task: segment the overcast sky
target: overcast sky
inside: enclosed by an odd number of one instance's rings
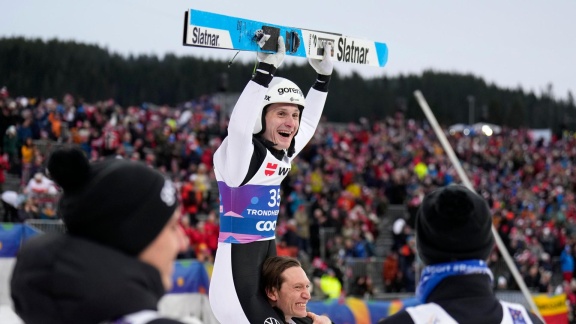
[[[229,60],[236,52],[214,49],[204,49],[182,46],[184,12],[191,8],[277,24],[341,33],[387,43],[389,50],[388,64],[383,68],[363,67],[345,63],[336,63],[336,70],[347,75],[353,69],[365,76],[393,76],[410,73],[418,74],[427,69],[448,72],[471,73],[501,87],[522,89],[540,94],[551,83],[555,97],[566,98],[569,90],[576,97],[576,0],[357,0],[351,1],[329,0],[256,1],[252,0],[110,0],[89,1],[75,0],[1,0],[0,37],[20,36],[47,39],[73,40],[102,46],[111,51],[122,54],[154,54],[160,56],[170,52],[180,56],[189,55]],[[255,60],[255,53],[242,52],[236,59],[246,62]],[[304,62],[302,58],[288,58],[288,62]]]

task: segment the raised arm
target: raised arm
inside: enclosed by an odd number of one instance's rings
[[[228,135],[216,152],[215,151],[214,160],[215,166],[229,186],[235,187],[240,185],[244,179],[248,171],[254,148],[252,141],[255,123],[261,114],[264,97],[267,91],[268,85],[271,81],[276,70],[281,64],[285,55],[285,46],[283,38],[279,36],[278,41],[278,52],[271,54],[258,52],[258,65],[255,73],[251,81],[249,81],[238,100],[232,112],[228,128]]]
[[[312,138],[315,132],[321,117],[327,96],[328,87],[333,69],[333,63],[330,56],[332,45],[331,43],[326,43],[324,47],[324,55],[322,59],[309,59],[310,65],[314,68],[318,75],[316,81],[308,93],[306,99],[307,105],[303,112],[299,131],[295,139],[295,154],[298,154]]]

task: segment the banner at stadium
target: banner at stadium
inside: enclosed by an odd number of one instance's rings
[[[209,287],[209,276],[203,264],[195,260],[176,260],[174,264],[174,273],[172,277],[173,283],[173,289],[167,293],[196,293],[207,294]]]
[[[15,257],[19,249],[22,242],[27,239],[33,236],[38,234],[40,232],[25,224],[13,223],[0,223],[0,257]]]
[[[547,324],[568,324],[568,308],[566,304],[566,294],[560,294],[552,296],[544,294],[538,295],[532,297],[541,314]]]
[[[308,309],[317,314],[327,315],[334,323],[345,324],[375,324],[381,319],[392,315],[405,308],[419,305],[421,303],[415,298],[409,298],[390,301],[367,301],[360,299],[351,297],[349,298],[331,299],[323,301],[309,301],[307,305]],[[542,316],[547,324],[568,324],[568,312],[565,293],[553,296],[545,295],[540,295],[534,296],[534,300]]]
[[[349,297],[344,299],[339,298],[322,301],[309,301],[307,305],[309,310],[317,314],[326,314],[334,323],[345,324],[367,324],[376,323],[381,319],[389,316],[404,308],[418,305],[419,301],[415,298],[409,298],[400,300],[388,301],[367,301],[353,297]]]

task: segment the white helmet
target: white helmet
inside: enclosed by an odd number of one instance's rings
[[[267,105],[275,103],[290,103],[298,105],[301,111],[305,105],[305,98],[299,87],[291,81],[281,77],[274,77],[269,85],[268,90],[262,103],[262,107],[258,116],[255,122],[253,133],[257,134],[263,131],[263,123],[264,117],[262,113]]]

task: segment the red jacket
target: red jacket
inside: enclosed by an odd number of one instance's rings
[[[0,184],[3,184],[5,181],[5,171],[8,170],[9,170],[10,166],[9,162],[5,157],[4,159],[4,155],[1,155],[0,158]]]

